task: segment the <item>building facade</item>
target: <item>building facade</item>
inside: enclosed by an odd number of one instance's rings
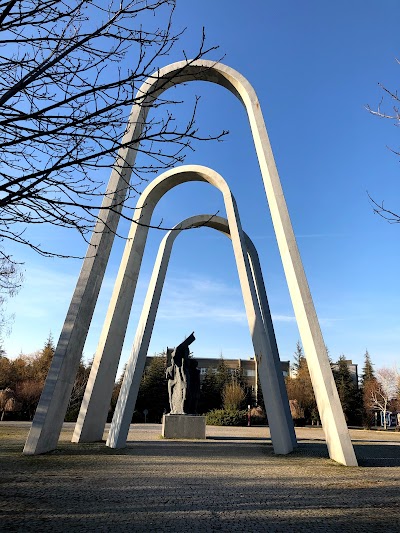
[[[257,360],[253,357],[246,359],[222,359],[225,365],[232,375],[238,370],[241,371],[246,386],[252,390],[254,400],[257,405],[258,391],[257,368]],[[221,359],[215,358],[208,358],[194,357],[198,363],[198,368],[200,372],[200,381],[202,382],[208,371],[209,372],[216,372]],[[290,361],[281,361],[281,367],[284,377],[288,376],[290,371]],[[150,364],[150,361],[154,358],[148,356],[146,359],[146,366]]]

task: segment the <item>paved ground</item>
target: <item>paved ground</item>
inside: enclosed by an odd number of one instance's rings
[[[207,427],[207,441],[167,441],[160,438],[161,425],[132,425],[127,448],[123,450],[110,450],[102,443],[79,445],[70,443],[73,425],[65,424],[59,447],[55,452],[44,456],[24,457],[21,452],[29,425],[2,422],[0,426],[0,531],[13,532],[45,531],[150,532],[274,531],[278,532],[347,531],[400,532],[400,434],[358,430],[350,430],[360,468],[345,468],[329,460],[321,429],[298,428],[299,450],[288,456],[274,456],[266,428],[227,428]]]

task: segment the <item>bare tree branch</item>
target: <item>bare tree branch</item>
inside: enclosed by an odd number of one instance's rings
[[[372,109],[369,105],[365,106],[368,112],[375,116],[393,121],[396,126],[400,126],[400,111],[398,104],[400,101],[400,97],[398,91],[393,91],[384,86],[383,84],[379,83],[380,87],[392,101],[392,108],[390,112],[386,111],[382,108],[384,100],[383,96],[380,102],[376,109]],[[367,191],[368,197],[371,203],[374,213],[379,215],[390,223],[400,223],[400,215],[392,210],[384,207],[384,200],[380,203],[373,199]],[[400,151],[389,147],[387,148],[396,155],[400,155]],[[397,63],[400,61],[396,59]]]
[[[383,413],[384,429],[387,427],[386,414],[388,412],[391,401],[398,399],[399,391],[399,374],[396,368],[381,368],[376,373],[376,379],[370,389],[370,407],[378,410]]]
[[[110,167],[117,156],[132,104],[143,101],[143,95],[137,95],[138,88],[158,69],[178,41],[181,33],[174,33],[172,27],[175,0],[112,0],[107,4],[99,0],[11,0],[0,4],[0,241],[12,240],[47,256],[64,256],[54,250],[48,250],[39,243],[31,241],[27,231],[31,225],[48,224],[74,229],[86,240],[94,225],[105,190],[105,184],[95,171],[99,168]],[[132,210],[131,200],[137,195],[145,173],[164,170],[182,162],[187,150],[193,150],[193,141],[219,139],[227,132],[210,135],[201,135],[195,125],[196,102],[186,124],[182,127],[176,126],[170,107],[180,103],[173,100],[158,99],[153,105],[159,109],[157,116],[147,122],[138,138],[132,139],[127,146],[140,144],[139,152],[146,156],[142,167],[132,170],[137,182],[123,185],[128,190],[124,204],[125,209]],[[204,33],[193,61],[203,57],[216,47],[206,47]],[[172,80],[161,80],[152,90],[158,91]],[[106,208],[121,212],[122,202],[110,205]]]
[[[376,202],[370,195],[367,190],[367,194],[372,206],[374,213],[377,214],[386,220],[390,223],[394,224],[396,223],[400,223],[400,215],[393,212],[385,207],[384,206],[384,200],[380,203]]]

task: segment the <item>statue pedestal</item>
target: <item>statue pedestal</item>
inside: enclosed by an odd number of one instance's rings
[[[197,415],[175,414],[172,415],[168,414],[163,416],[162,425],[162,436],[167,439],[206,439],[206,417]]]

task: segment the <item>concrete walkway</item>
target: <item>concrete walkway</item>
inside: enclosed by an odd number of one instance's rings
[[[400,434],[394,432],[350,430],[360,468],[345,468],[329,460],[322,430],[317,428],[298,428],[299,449],[288,456],[274,456],[268,436],[268,428],[237,428],[207,427],[207,441],[167,441],[160,438],[161,426],[152,424],[131,426],[126,450],[111,450],[103,444],[71,444],[73,424],[65,424],[58,449],[49,455],[28,457],[21,454],[29,424],[4,422],[0,426],[0,532],[56,531],[137,532],[258,531],[295,532],[305,531],[400,532]]]

